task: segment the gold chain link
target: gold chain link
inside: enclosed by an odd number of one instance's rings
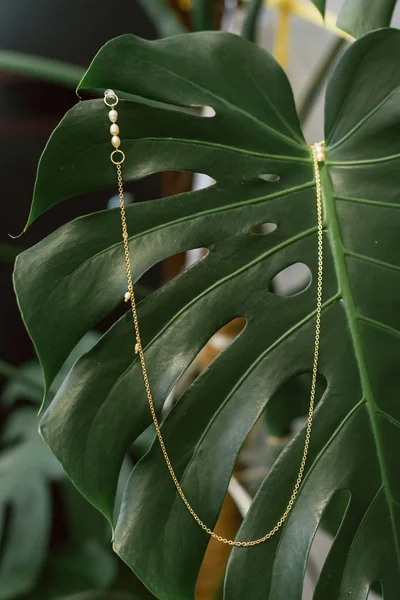
[[[212,537],[222,543],[238,547],[247,547],[260,544],[271,538],[285,523],[297,497],[303,477],[309,448],[314,412],[320,341],[320,330],[322,306],[323,256],[323,221],[321,185],[319,163],[324,160],[324,142],[311,145],[315,177],[317,208],[317,288],[315,330],[315,338],[310,399],[304,446],[298,476],[285,510],[276,524],[268,533],[257,539],[246,541],[238,541],[225,538],[219,535],[205,524],[190,504],[176,476],[166,449],[154,404],[147,371],[144,353],[141,342],[136,303],[132,280],[129,247],[129,239],[125,213],[124,194],[121,164],[125,160],[125,155],[119,148],[119,143],[111,156],[112,163],[116,165],[123,241],[128,291],[124,298],[130,302],[136,341],[135,350],[139,357],[144,384],[150,411],[157,436],[165,462],[178,494],[189,512],[201,528]],[[109,89],[105,96],[117,100],[112,104],[105,103],[113,109],[118,101],[116,94]],[[115,152],[121,152],[121,161],[116,161]]]

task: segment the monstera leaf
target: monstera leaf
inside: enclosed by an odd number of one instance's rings
[[[183,170],[206,173],[217,181],[206,189],[126,207],[134,280],[163,258],[197,246],[209,249],[208,256],[139,304],[139,321],[156,406],[159,411],[169,391],[212,335],[236,316],[247,320],[242,332],[191,385],[162,424],[164,437],[177,476],[199,515],[210,527],[216,522],[240,447],[271,399],[291,392],[290,380],[311,370],[316,296],[316,196],[311,151],[302,137],[287,77],[269,54],[237,36],[208,32],[149,42],[127,35],[110,42],[100,51],[81,83],[81,90],[115,89],[125,100],[118,105],[126,182],[163,170]],[[347,495],[343,518],[317,585],[315,600],[365,599],[373,582],[382,581],[386,600],[396,599],[400,582],[399,557],[400,488],[397,455],[399,444],[398,364],[400,316],[399,205],[400,31],[381,29],[356,42],[343,56],[328,85],[326,108],[326,162],[321,168],[324,211],[324,284],[319,388],[324,389],[316,414],[306,475],[296,504],[282,532],[260,547],[233,550],[225,581],[226,599],[299,600],[308,553],[319,524],[338,496]],[[42,418],[42,434],[82,493],[111,520],[119,471],[128,448],[151,422],[134,343],[131,318],[127,313],[77,362]],[[118,209],[85,216],[66,225],[17,258],[15,284],[23,317],[40,356],[48,387],[75,342],[91,327],[121,303],[126,286]],[[161,600],[191,600],[208,538],[186,511],[170,479],[157,442],[132,471],[114,533],[114,549]],[[107,112],[101,99],[82,102],[69,111],[53,134],[41,159],[29,223],[61,200],[106,187],[115,189],[115,169],[111,164]],[[298,471],[304,436],[302,431],[280,456],[261,487],[237,537],[241,540],[260,536],[273,527],[285,507]],[[277,273],[298,262],[311,270],[312,282],[294,295],[281,296],[270,283]],[[190,111],[195,106],[212,106],[216,115],[208,119]],[[261,223],[275,223],[264,235],[253,233]]]
[[[355,37],[359,37],[375,29],[383,27],[389,27],[397,0],[374,0],[374,3],[367,0],[342,0],[337,22],[337,26]],[[315,5],[324,17],[327,4],[326,0],[311,0]]]

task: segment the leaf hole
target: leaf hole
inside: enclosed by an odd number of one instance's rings
[[[250,230],[250,233],[257,235],[265,235],[271,233],[277,229],[277,224],[272,222],[264,222],[266,223],[262,223],[252,226]]]
[[[199,109],[200,116],[204,118],[211,118],[215,116],[216,115],[216,111],[211,106],[205,105],[197,105],[193,104],[192,103],[191,108]]]
[[[246,326],[246,319],[238,317],[228,322],[213,334],[202,348],[193,359],[179,378],[166,398],[159,417],[161,423],[168,417],[169,413],[175,409],[180,409],[177,405],[188,389],[222,351],[226,350],[240,334]],[[131,456],[135,462],[141,458],[149,449],[155,438],[154,428],[152,424],[145,430],[144,430],[131,446]],[[185,432],[182,432],[182,440],[184,440]],[[190,436],[189,428],[186,433]],[[196,407],[192,407],[193,413]]]
[[[201,173],[194,173],[193,176],[193,188],[192,186],[193,191],[205,189],[215,185],[217,181],[208,175]]]
[[[381,580],[376,580],[378,581],[373,582],[370,587],[368,593],[367,600],[380,600],[384,599],[384,595],[383,586]]]
[[[167,245],[160,248],[158,255],[152,255],[148,251],[141,265],[142,269],[140,273],[135,271],[136,263],[132,263],[132,269],[134,280],[134,289],[136,302],[139,303],[158,289],[179,275],[186,269],[205,259],[209,252],[208,248],[203,247],[186,249],[174,254],[169,254]],[[125,270],[121,270],[121,278],[118,282],[118,289],[115,290],[116,306],[112,311],[104,316],[96,325],[96,330],[102,333],[106,332],[129,308],[129,302],[124,302],[127,289]]]
[[[215,333],[212,336],[196,356],[179,379],[165,402],[163,410],[163,419],[173,406],[189,387],[197,378],[213,361],[222,351],[228,348],[243,330],[246,325],[246,319],[238,317],[227,323]]]
[[[271,398],[262,413],[247,434],[237,461],[235,469],[235,478],[242,489],[238,489],[236,499],[241,512],[244,515],[257,491],[281,452],[292,438],[304,425],[309,406],[312,372],[305,372],[293,376],[285,382]],[[319,402],[327,386],[327,381],[324,375],[318,373],[316,390],[315,403]],[[244,497],[248,494],[247,501]]]
[[[200,247],[198,248],[189,249],[185,252],[175,255],[171,257],[166,261],[166,265],[172,265],[174,261],[177,261],[178,257],[181,259],[178,263],[179,265],[179,271],[176,270],[172,276],[178,275],[182,270],[186,270],[199,262],[208,256],[209,252],[209,249],[205,247]],[[168,271],[164,270],[164,282],[171,279],[171,266]]]
[[[114,194],[116,195],[111,196],[108,201],[107,204],[107,209],[118,208],[120,204],[119,194]],[[124,195],[124,199],[125,205],[133,204],[135,200],[134,194],[130,192],[125,192]]]
[[[320,522],[316,531],[309,550],[303,587],[303,600],[311,598],[330,552],[335,538],[339,531],[344,519],[350,503],[351,495],[349,490],[343,489],[335,492],[325,508],[322,515]]]
[[[306,290],[310,285],[312,278],[311,271],[307,265],[301,262],[297,262],[283,269],[272,278],[269,288],[270,292],[283,297],[293,296]]]
[[[260,179],[267,182],[276,182],[280,180],[280,176],[277,174],[272,174],[269,173],[265,174],[259,174],[258,177]]]
[[[308,413],[309,406],[312,375],[311,371],[307,371],[292,376],[280,387],[267,404],[264,414],[270,443],[280,444],[279,440],[287,440],[302,427]],[[316,384],[315,405],[317,406],[321,399],[327,387],[327,378],[322,374],[318,372]]]
[[[180,170],[162,171],[162,180],[161,197],[165,198],[166,197],[173,196],[211,187],[216,184],[216,180],[207,174],[199,172]]]
[[[204,173],[199,173],[191,171],[179,170],[163,171],[161,197],[167,197],[190,192],[194,189],[200,189],[210,187],[216,183],[216,180]],[[200,178],[203,184],[200,188],[196,188],[196,181]]]
[[[161,280],[156,287],[161,287],[171,279],[196,264],[202,261],[209,253],[209,249],[205,247],[199,247],[197,248],[190,248],[167,257],[158,263],[161,267],[160,278]],[[153,265],[152,270],[155,265]]]
[[[293,376],[286,381],[271,398],[260,416],[247,435],[237,462],[236,475],[239,482],[250,495],[250,498],[254,497],[260,486],[282,451],[295,434],[304,426],[309,405],[312,372],[305,372]],[[324,375],[318,373],[316,388],[315,404],[318,404],[327,386],[327,381]],[[242,491],[239,497],[243,496]],[[251,503],[247,503],[248,508]]]

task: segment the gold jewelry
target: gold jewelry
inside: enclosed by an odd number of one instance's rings
[[[201,528],[212,537],[222,543],[238,547],[247,547],[260,544],[271,538],[280,529],[287,519],[297,497],[303,477],[308,453],[313,421],[320,341],[320,330],[322,306],[323,254],[323,229],[322,198],[319,165],[324,159],[324,141],[311,145],[316,187],[317,237],[317,285],[314,353],[309,408],[303,453],[296,482],[286,508],[276,525],[268,533],[257,539],[246,541],[238,541],[225,538],[217,534],[205,524],[192,507],[185,494],[176,476],[167,452],[155,409],[146,367],[144,352],[141,343],[140,332],[131,272],[128,235],[125,211],[122,172],[121,166],[125,159],[125,154],[120,148],[119,128],[117,124],[118,113],[115,109],[119,100],[117,95],[111,90],[107,90],[104,95],[104,102],[111,110],[109,111],[111,142],[115,148],[109,157],[116,166],[122,230],[122,234],[127,280],[127,291],[124,297],[125,302],[130,302],[136,343],[134,350],[139,357],[144,384],[150,411],[162,453],[172,480],[181,499],[192,516]]]

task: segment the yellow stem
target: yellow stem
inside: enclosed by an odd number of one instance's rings
[[[286,69],[288,64],[290,35],[290,18],[291,14],[290,7],[290,0],[285,0],[277,7],[278,11],[278,23],[274,45],[274,50],[273,52],[274,56],[284,70]]]

